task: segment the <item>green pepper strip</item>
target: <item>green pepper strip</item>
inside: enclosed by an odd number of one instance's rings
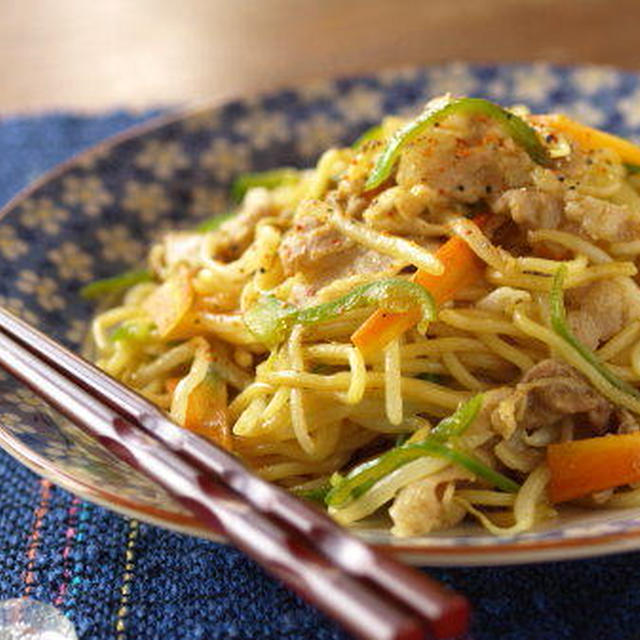
[[[258,341],[272,348],[281,342],[294,324],[314,325],[334,319],[356,308],[376,305],[391,312],[400,312],[407,311],[416,307],[420,307],[422,328],[426,329],[425,324],[435,318],[436,314],[435,302],[427,289],[416,283],[398,278],[388,278],[356,287],[345,295],[335,300],[310,307],[299,309],[283,303],[272,296],[267,296],[245,313],[243,318],[247,327]]]
[[[110,294],[117,293],[137,284],[153,280],[150,270],[145,269],[127,271],[115,276],[103,279],[97,280],[83,287],[80,291],[81,296],[87,299],[95,299]]]
[[[324,504],[326,496],[330,489],[330,485],[328,482],[314,489],[304,490],[294,490],[293,493],[299,497],[308,500],[322,504]]]
[[[201,232],[205,232],[214,231],[218,229],[221,225],[223,223],[233,217],[237,213],[234,211],[231,211],[217,214],[199,224],[195,229],[196,231]]]
[[[449,416],[442,419],[434,428],[430,433],[428,437],[443,442],[453,437],[460,436],[467,430],[474,420],[481,408],[484,397],[483,394],[477,394],[465,402],[459,405],[455,412]]]
[[[405,444],[407,440],[411,437],[411,433],[400,433],[396,438],[394,443],[394,447],[399,447]]]
[[[435,440],[428,439],[421,443],[405,445],[392,450],[377,460],[375,466],[359,471],[357,476],[347,479],[327,494],[325,501],[328,506],[340,507],[351,498],[355,498],[362,495],[381,479],[402,466],[417,459],[428,456],[444,458],[468,470],[477,476],[486,480],[491,484],[507,492],[517,492],[520,487],[516,482],[489,467],[473,456],[462,452]]]
[[[451,437],[461,435],[472,423],[481,407],[483,396],[478,394],[465,403],[461,404],[453,415],[442,420],[427,438],[421,443],[406,444],[392,449],[380,456],[357,467],[346,477],[341,479],[327,495],[326,502],[327,506],[340,507],[350,499],[362,495],[381,479],[407,463],[425,456],[443,457],[463,467],[501,489],[510,492],[518,492],[519,485],[502,474],[490,468],[474,457],[447,445],[446,440]]]
[[[567,265],[562,265],[555,274],[550,294],[550,312],[551,324],[554,332],[566,342],[590,365],[613,386],[637,399],[640,399],[640,392],[632,386],[616,376],[604,365],[598,359],[596,355],[573,334],[567,323],[562,286],[567,273]]]
[[[372,189],[380,185],[390,174],[402,148],[427,130],[441,123],[449,117],[456,114],[471,115],[482,115],[492,119],[520,146],[524,149],[534,162],[547,167],[550,163],[550,158],[536,131],[523,120],[514,114],[493,103],[481,98],[460,98],[451,100],[443,106],[440,102],[394,133],[385,149],[377,159],[376,163],[365,184],[365,189]]]
[[[327,496],[326,502],[330,506],[339,506],[343,504],[350,498],[354,498],[365,493],[379,480],[404,464],[422,456],[413,456],[406,459],[407,455],[411,456],[411,450],[415,453],[414,444],[396,446],[378,457],[363,463],[350,471],[346,478],[334,473],[333,482],[333,487]],[[449,437],[460,435],[471,425],[482,405],[482,394],[477,394],[462,404],[449,416],[440,421],[423,442],[434,442],[442,444]],[[410,453],[406,454],[408,448]]]
[[[640,165],[635,164],[631,163],[623,163],[627,171],[630,175],[633,175],[640,174]]]
[[[139,342],[147,340],[150,336],[155,325],[150,322],[129,321],[124,323],[119,326],[110,334],[109,339],[111,342],[124,341],[132,341]]]
[[[383,130],[381,125],[374,125],[366,130],[356,139],[352,145],[353,150],[358,150],[367,142],[371,140],[377,140],[381,138]]]
[[[233,182],[231,188],[231,197],[236,202],[240,202],[248,190],[255,187],[264,187],[270,190],[285,185],[293,185],[298,183],[301,176],[299,171],[293,168],[288,167],[284,167],[262,172],[241,174]]]

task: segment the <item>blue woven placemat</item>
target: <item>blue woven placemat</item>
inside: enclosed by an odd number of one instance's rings
[[[228,547],[183,536],[123,518],[77,498],[35,476],[5,453],[0,451],[0,600],[26,595],[58,605],[76,625],[81,640],[125,639],[198,640],[345,639],[349,637],[322,616],[269,578],[255,564]],[[430,573],[467,594],[474,604],[474,639],[479,640],[628,640],[640,638],[640,554],[628,554],[586,561],[499,568],[437,569]],[[54,164],[109,135],[148,118],[153,114],[114,113],[90,118],[62,114],[0,120],[0,202],[4,203],[19,189]]]

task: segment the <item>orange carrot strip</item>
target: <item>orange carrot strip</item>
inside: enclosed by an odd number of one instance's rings
[[[484,271],[484,264],[470,248],[466,242],[458,236],[453,236],[436,251],[436,256],[444,266],[444,272],[438,276],[422,271],[417,271],[413,278],[414,281],[428,289],[437,304],[441,304],[453,298],[457,292],[479,279]],[[390,313],[378,308],[352,335],[350,340],[365,354],[372,353],[385,347],[390,341],[399,336],[416,324],[420,316],[417,310],[401,313]],[[486,215],[474,217],[474,222],[482,227],[490,217]]]
[[[189,324],[189,311],[195,297],[188,270],[182,268],[150,294],[145,300],[142,305],[154,322],[161,338],[166,339],[173,339],[184,337],[185,331]]]
[[[226,449],[231,450],[231,438],[227,405],[227,391],[226,384],[216,374],[208,374],[205,378],[188,396],[185,418],[185,428],[211,439]]]
[[[550,114],[534,117],[535,120],[544,124],[555,130],[568,135],[585,150],[608,148],[614,149],[619,155],[622,161],[640,165],[640,147],[632,142],[609,133],[592,128],[575,121],[562,114]]]
[[[548,445],[547,450],[547,462],[551,475],[549,490],[550,500],[555,503],[567,501],[582,497],[594,492],[612,488],[626,484],[640,482],[640,432],[631,434],[611,435]]]

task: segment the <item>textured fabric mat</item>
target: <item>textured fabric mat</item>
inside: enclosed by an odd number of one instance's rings
[[[264,574],[260,568],[232,548],[183,536],[123,518],[97,506],[81,501],[28,471],[4,452],[0,456],[0,600],[26,595],[58,605],[73,621],[82,640],[170,640],[347,639],[347,635]],[[431,574],[467,594],[475,607],[473,638],[477,640],[629,640],[640,637],[640,554],[635,553],[592,560],[516,567],[430,570]],[[90,118],[62,114],[0,120],[0,202],[4,203],[19,189],[48,168],[102,138],[151,116],[114,113]]]

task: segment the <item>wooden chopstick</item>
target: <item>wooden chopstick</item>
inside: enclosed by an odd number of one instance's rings
[[[469,607],[466,599],[360,541],[320,511],[251,473],[236,457],[172,422],[153,404],[0,307],[0,363],[110,449],[161,485],[205,523],[223,528],[232,541],[277,576],[345,625],[352,632],[362,638],[452,638],[468,631]]]

